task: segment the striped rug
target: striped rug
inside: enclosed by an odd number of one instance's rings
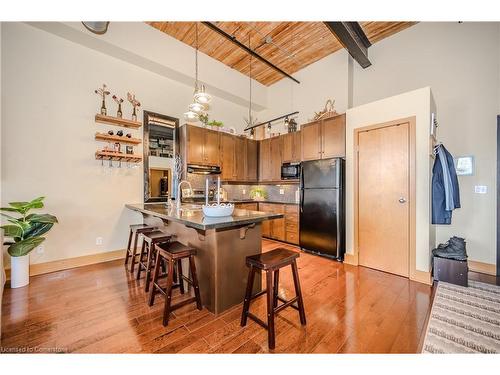
[[[423,353],[500,353],[500,287],[469,280],[469,287],[463,287],[443,282],[439,282],[434,300],[422,350]]]

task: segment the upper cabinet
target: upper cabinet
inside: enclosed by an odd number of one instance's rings
[[[289,133],[282,135],[282,162],[286,163],[301,162],[301,132],[294,132],[293,133]]]
[[[306,124],[301,127],[301,134],[302,156],[303,161],[345,156],[345,113],[334,117]]]
[[[258,181],[258,166],[259,146],[258,141],[249,139],[246,139],[246,181]]]
[[[257,171],[258,157],[258,142],[246,138],[225,133],[220,133],[220,140],[221,172],[221,179],[225,181],[257,181],[258,179]]]
[[[183,125],[182,130],[181,137],[186,141],[186,164],[215,165],[220,165],[219,142],[219,132],[214,131],[191,125]]]
[[[267,182],[272,181],[281,181],[282,147],[282,140],[280,136],[261,140],[260,142],[259,165],[259,180]]]
[[[270,139],[270,167],[271,171],[270,175],[271,181],[281,181],[282,152],[282,137],[274,137]]]
[[[226,181],[234,179],[235,171],[235,137],[229,134],[220,134],[220,145],[221,167],[221,179]]]

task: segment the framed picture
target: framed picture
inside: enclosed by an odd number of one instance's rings
[[[465,176],[469,176],[473,175],[474,171],[474,157],[472,156],[462,156],[454,159],[455,163],[455,167],[457,175]]]

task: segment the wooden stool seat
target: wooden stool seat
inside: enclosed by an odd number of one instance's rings
[[[301,254],[284,248],[278,248],[269,252],[254,255],[246,257],[246,264],[250,268],[248,278],[241,319],[241,326],[245,326],[249,317],[268,331],[268,343],[269,349],[275,349],[275,339],[274,320],[275,314],[287,307],[291,307],[299,311],[300,321],[302,325],[306,325],[306,320],[297,267],[296,260]],[[287,266],[291,266],[296,296],[290,300],[286,300],[278,296],[279,274],[279,269]],[[267,294],[267,324],[249,311],[251,299],[252,300],[264,294]],[[266,272],[266,289],[252,296],[253,284],[257,268]],[[279,300],[282,304],[278,304]]]
[[[156,230],[145,233],[142,233],[143,241],[140,255],[138,264],[138,268],[136,278],[138,280],[140,279],[142,271],[146,271],[145,286],[145,292],[148,292],[151,278],[151,271],[153,266],[153,262],[155,258],[155,245],[170,242],[172,236],[166,233],[159,230]]]
[[[157,230],[157,227],[144,224],[133,224],[128,227],[130,228],[129,232],[129,236],[125,259],[125,267],[128,263],[130,257],[131,261],[130,272],[133,273],[135,267],[137,252],[138,239],[140,234],[145,233],[151,232]],[[132,247],[132,239],[134,242]]]
[[[292,261],[300,256],[300,254],[296,252],[282,248],[278,248],[271,251],[250,256],[246,257],[246,262],[247,266],[252,265],[262,270],[277,269],[291,264]]]
[[[194,258],[196,254],[196,249],[182,244],[178,242],[172,242],[155,245],[156,249],[156,258],[152,286],[150,293],[148,303],[151,307],[154,303],[155,294],[159,292],[165,296],[165,303],[163,317],[163,326],[169,325],[168,324],[171,311],[190,303],[196,302],[198,310],[202,310],[202,306]],[[184,280],[193,287],[195,296],[182,301],[174,305],[171,304],[172,292],[173,288],[179,287],[182,295],[184,292]],[[158,282],[160,270],[160,265],[163,261],[168,262],[167,279],[166,287],[162,288]],[[184,276],[182,269],[182,259],[188,259],[191,278]],[[174,284],[174,264],[177,268],[177,272],[178,282]]]

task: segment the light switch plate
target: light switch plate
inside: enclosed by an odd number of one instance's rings
[[[96,245],[102,245],[103,241],[103,238],[101,237],[97,237],[96,240]]]
[[[476,185],[474,188],[474,192],[477,194],[486,194],[487,192],[487,186],[481,185]]]
[[[280,189],[279,192],[280,195],[284,195],[284,189]]]

